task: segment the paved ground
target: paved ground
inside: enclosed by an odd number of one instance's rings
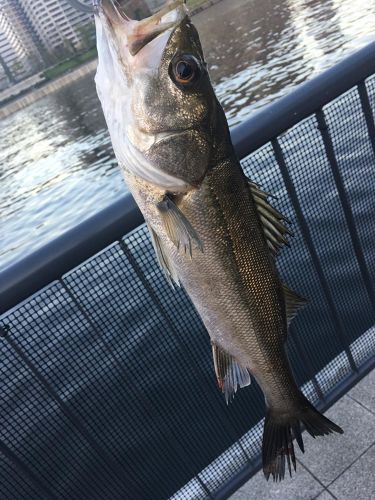
[[[341,436],[330,436],[314,439],[304,433],[304,439],[306,451],[304,455],[298,454],[297,474],[291,479],[287,479],[281,483],[266,482],[261,471],[232,496],[231,500],[267,499],[288,500],[328,500],[332,499],[345,500],[375,500],[375,369],[370,374],[361,381],[346,395],[327,411],[327,416],[344,428],[345,434]]]

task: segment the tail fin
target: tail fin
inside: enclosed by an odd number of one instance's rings
[[[342,429],[319,412],[304,398],[301,409],[295,414],[290,414],[290,420],[286,419],[285,414],[281,416],[274,411],[267,409],[264,427],[262,451],[263,467],[264,475],[268,481],[271,474],[274,481],[280,481],[284,479],[286,463],[287,463],[290,476],[292,476],[292,465],[296,471],[296,461],[293,443],[293,437],[295,438],[301,451],[304,452],[304,446],[300,426],[301,422],[312,437],[330,434],[331,432],[343,433]]]

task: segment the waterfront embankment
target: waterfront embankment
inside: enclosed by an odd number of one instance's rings
[[[85,64],[80,66],[74,70],[45,84],[38,88],[33,90],[22,96],[0,107],[0,119],[4,118],[28,106],[36,101],[65,86],[77,80],[95,70],[97,65],[97,58]]]
[[[0,103],[0,119],[4,118],[22,109],[55,91],[77,80],[95,70],[97,63],[97,58],[89,62],[78,67],[61,76],[56,78],[41,85],[37,88],[30,88],[22,95],[3,104]],[[207,0],[202,2],[201,0],[190,0],[190,11],[192,16],[212,6],[221,1],[222,0]]]

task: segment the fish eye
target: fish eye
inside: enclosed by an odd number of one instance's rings
[[[200,74],[200,64],[194,56],[190,55],[178,55],[174,57],[171,63],[170,70],[170,74],[175,83],[180,86],[189,86],[195,82],[199,78]]]

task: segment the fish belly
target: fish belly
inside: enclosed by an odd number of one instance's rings
[[[285,313],[280,281],[272,258],[269,252],[247,181],[238,162],[228,160],[211,169],[200,187],[177,199],[178,207],[189,221],[197,233],[203,245],[203,253],[194,247],[192,257],[177,249],[166,235],[156,208],[157,202],[163,195],[162,190],[153,188],[126,176],[126,180],[145,218],[157,232],[172,259],[180,280],[197,310],[210,336],[211,341],[231,355],[244,367],[248,368],[260,384],[268,402],[279,405],[289,397],[287,386],[295,385],[290,375],[283,344],[286,326]]]

